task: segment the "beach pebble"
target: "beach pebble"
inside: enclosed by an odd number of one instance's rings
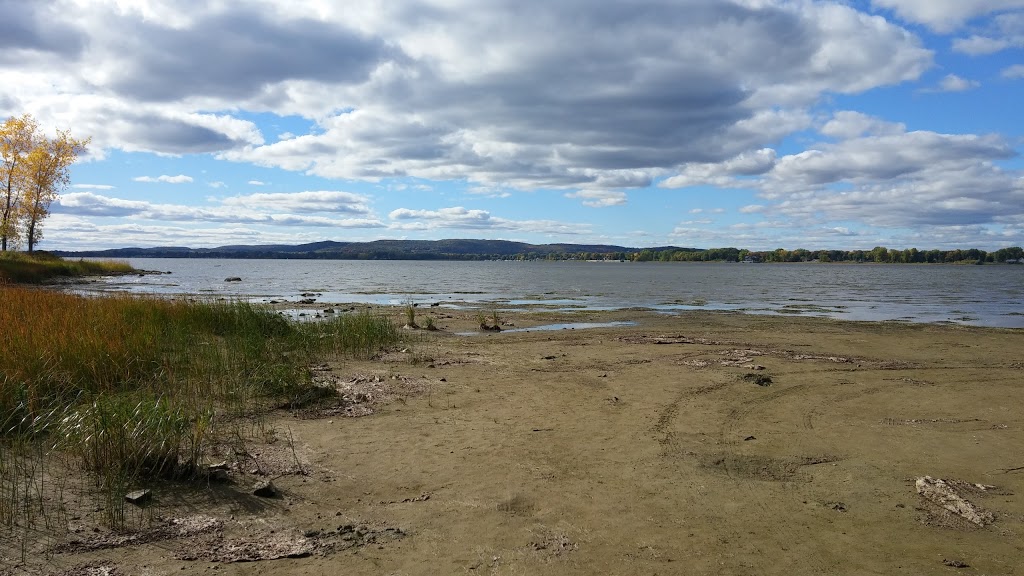
[[[128,502],[133,504],[140,505],[148,501],[152,497],[151,490],[145,489],[128,492],[125,496],[124,499]]]
[[[255,484],[252,494],[260,497],[273,498],[278,494],[278,490],[270,480],[261,480]]]

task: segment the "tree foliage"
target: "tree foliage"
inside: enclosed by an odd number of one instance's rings
[[[17,245],[24,236],[30,253],[42,237],[42,222],[49,214],[50,205],[67,185],[70,178],[70,167],[85,150],[90,139],[75,139],[66,131],[58,131],[52,139],[40,133],[37,122],[28,113],[20,117],[9,117],[0,128],[0,151],[2,158],[0,169],[0,182],[3,186],[0,196],[0,250],[6,251],[10,245]]]
[[[0,127],[0,184],[2,188],[0,192],[0,250],[6,251],[9,244],[15,244],[19,240],[20,200],[21,192],[24,187],[25,160],[35,145],[39,126],[30,115],[26,114],[20,117],[9,117]]]

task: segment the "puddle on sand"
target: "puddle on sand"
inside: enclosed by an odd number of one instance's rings
[[[543,325],[520,328],[514,328],[502,329],[500,333],[516,333],[538,331],[550,331],[616,327],[635,326],[637,323],[633,321],[613,321],[615,322],[591,323],[584,322],[572,323],[563,323]],[[457,332],[456,335],[465,336],[471,336],[483,334],[492,334],[495,332],[488,332],[482,331],[475,331]]]

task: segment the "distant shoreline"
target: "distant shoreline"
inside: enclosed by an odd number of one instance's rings
[[[81,251],[52,251],[57,255],[65,257],[140,258],[270,259],[375,260],[425,260],[448,261],[500,260],[619,261],[778,263],[814,262],[819,263],[941,264],[1024,264],[1024,248],[1009,247],[991,251],[977,249],[925,250],[914,248],[899,250],[878,246],[869,250],[809,250],[805,249],[761,251],[731,247],[719,248],[698,248],[667,246],[642,248],[611,245],[544,244],[539,245],[499,240],[452,240],[381,240],[369,242],[337,242],[331,241],[294,245],[240,245],[209,248],[169,247],[142,248],[138,247]]]

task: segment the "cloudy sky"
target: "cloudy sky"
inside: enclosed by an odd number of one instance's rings
[[[134,246],[294,243],[323,240],[487,238],[525,241],[754,248],[999,247],[1024,244],[1024,0],[387,0],[250,0],[0,0],[0,118],[30,112],[49,130],[63,127],[92,140],[89,156],[73,168],[72,184],[53,207],[40,249],[77,249]]]

